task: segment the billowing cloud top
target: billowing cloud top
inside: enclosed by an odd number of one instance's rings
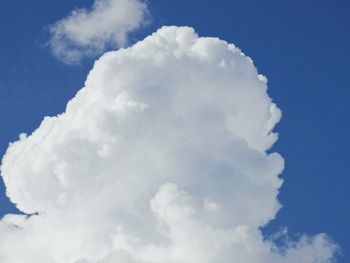
[[[128,33],[138,28],[144,21],[145,15],[147,12],[147,7],[143,0],[95,0],[94,4],[91,10],[81,9],[74,10],[69,16],[55,23],[50,29],[52,36],[50,40],[50,45],[54,55],[60,60],[69,64],[79,62],[84,56],[93,56],[102,54],[107,46],[119,47],[124,45],[127,40]]]
[[[216,38],[201,38],[189,27],[163,27],[151,36],[129,48],[107,53],[96,62],[84,86],[67,105],[66,112],[56,117],[47,117],[31,136],[21,135],[20,140],[12,144],[4,157],[1,171],[7,188],[7,194],[21,211],[35,215],[8,215],[0,222],[0,261],[8,263],[196,263],[332,263],[336,246],[323,234],[312,237],[304,236],[298,241],[286,242],[282,248],[262,236],[260,228],[274,218],[280,206],[276,197],[282,180],[278,177],[284,166],[282,157],[278,153],[266,154],[278,136],[271,131],[280,118],[280,111],[267,95],[267,82],[265,77],[259,75],[251,60],[233,45]]]

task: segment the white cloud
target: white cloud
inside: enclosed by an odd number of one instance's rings
[[[94,56],[102,54],[108,46],[117,47],[123,46],[127,42],[128,34],[141,26],[144,22],[147,11],[147,7],[143,0],[95,0],[91,10],[83,9],[77,9],[73,11],[65,18],[52,25],[50,29],[51,33],[50,46],[54,55],[60,60],[69,64],[79,62],[84,56]]]
[[[280,206],[277,197],[282,181],[279,177],[284,165],[282,157],[276,153],[266,154],[278,136],[271,131],[280,118],[280,111],[267,94],[266,78],[259,75],[251,60],[233,45],[215,38],[200,38],[188,27],[164,27],[151,36],[129,48],[107,53],[96,62],[84,86],[67,105],[66,112],[56,117],[47,117],[33,134],[12,144],[4,157],[1,169],[9,198],[25,213],[39,213],[33,216],[7,215],[0,223],[0,261],[8,263],[165,263],[230,263],[331,263],[337,247],[323,234],[312,237],[303,236],[299,241],[287,241],[282,249],[275,246],[272,240],[265,240],[259,229],[274,218]]]

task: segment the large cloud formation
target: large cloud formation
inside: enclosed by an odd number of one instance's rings
[[[323,234],[311,237],[305,236],[278,246],[270,239],[265,239],[259,229],[275,217],[280,207],[277,197],[282,181],[279,177],[284,165],[280,154],[266,152],[278,138],[272,130],[281,117],[280,111],[267,94],[267,79],[258,73],[251,60],[233,45],[219,39],[198,37],[191,27],[163,27],[151,36],[129,48],[107,53],[96,62],[87,79],[85,85],[68,104],[65,112],[58,116],[45,118],[38,129],[28,137],[24,134],[8,148],[1,169],[9,197],[22,212],[33,215],[6,215],[0,223],[0,262],[12,263],[233,263],[333,263],[336,246]]]
[[[109,46],[115,47],[122,46],[127,42],[128,34],[141,26],[144,22],[147,11],[147,6],[143,0],[95,0],[91,10],[83,9],[77,9],[70,13],[67,17],[60,20],[50,27],[52,36],[49,43],[53,53],[59,60],[69,64],[77,63],[83,58],[87,56],[93,56],[101,54]]]

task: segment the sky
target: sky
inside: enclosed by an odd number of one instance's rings
[[[141,26],[134,31],[132,24],[127,25],[132,32],[126,41],[119,39],[107,45],[106,50],[112,50],[119,46],[130,46],[164,25],[189,26],[194,28],[199,36],[212,36],[233,43],[252,59],[259,73],[268,77],[268,94],[282,111],[282,118],[274,130],[279,133],[279,139],[268,152],[278,152],[285,159],[285,168],[281,176],[284,182],[278,197],[283,207],[262,231],[267,235],[274,233],[286,226],[291,237],[306,233],[310,235],[326,233],[339,245],[342,251],[337,262],[349,262],[350,237],[347,232],[350,217],[349,208],[350,194],[348,190],[350,186],[349,171],[350,142],[348,135],[350,131],[348,99],[350,95],[348,83],[350,53],[348,49],[350,42],[349,32],[350,20],[349,16],[350,6],[348,1],[236,1],[205,1],[189,0],[183,1],[149,0],[148,11]],[[88,72],[92,69],[95,58],[103,53],[104,48],[94,46],[88,57],[68,58],[69,52],[56,54],[52,44],[53,25],[65,17],[75,8],[91,7],[93,1],[81,1],[3,0],[0,19],[0,31],[2,39],[0,46],[0,153],[4,155],[9,143],[17,140],[20,133],[31,134],[40,124],[44,116],[54,116],[64,111],[68,102],[84,84]],[[0,215],[18,212],[5,196],[5,189],[2,182],[0,200]]]

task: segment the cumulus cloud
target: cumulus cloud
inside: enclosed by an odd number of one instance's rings
[[[77,9],[71,12],[67,17],[60,20],[50,27],[51,38],[49,43],[53,53],[59,60],[70,64],[79,62],[84,56],[94,56],[102,54],[107,47],[118,47],[122,46],[127,42],[128,34],[141,26],[145,19],[147,12],[147,7],[143,0],[95,0],[91,10],[83,9]]]
[[[277,197],[282,181],[279,176],[284,166],[283,158],[277,153],[267,153],[278,137],[272,130],[281,117],[281,112],[268,95],[266,78],[259,75],[250,58],[246,56],[235,46],[219,39],[198,37],[191,27],[163,27],[155,33],[129,48],[107,53],[97,61],[88,76],[85,85],[68,104],[65,112],[58,116],[45,118],[38,129],[30,136],[22,134],[17,142],[12,143],[4,156],[1,170],[9,198],[25,213],[34,215],[7,215],[0,222],[0,261],[8,263],[165,263],[223,263],[227,262],[252,263],[332,263],[337,247],[325,235],[303,236],[298,240],[290,242],[284,233],[285,241],[282,246],[277,246],[273,240],[264,238],[260,229],[275,217],[280,207]]]

